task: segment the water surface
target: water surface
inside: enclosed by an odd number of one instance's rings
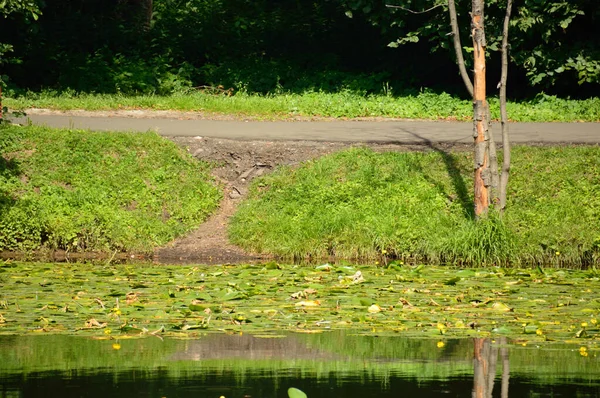
[[[247,335],[208,334],[194,340],[146,338],[142,339],[96,339],[68,336],[0,336],[0,397],[217,397],[237,398],[260,397],[287,397],[287,388],[294,387],[302,389],[310,397],[470,397],[475,389],[483,397],[600,397],[600,365],[595,344],[578,345],[570,344],[522,345],[517,342],[501,340],[465,339],[447,340],[360,336],[333,332],[313,335],[293,334],[284,336],[254,337]]]

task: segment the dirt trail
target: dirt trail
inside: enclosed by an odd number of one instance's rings
[[[245,141],[199,137],[170,137],[172,141],[185,148],[196,158],[216,164],[211,174],[224,186],[223,200],[218,211],[189,235],[176,240],[155,251],[155,261],[162,263],[205,263],[214,264],[248,262],[265,260],[270,257],[246,252],[240,248],[230,244],[227,238],[227,229],[230,217],[235,213],[235,209],[248,192],[249,184],[253,179],[269,172],[282,165],[296,165],[304,161],[330,153],[348,146],[348,144],[301,141]]]
[[[432,150],[430,146],[420,145],[378,144],[374,143],[366,144],[314,141],[246,141],[200,137],[169,137],[173,142],[185,148],[195,157],[218,165],[211,174],[224,186],[224,198],[217,212],[190,234],[156,250],[154,257],[155,261],[161,263],[192,263],[215,264],[264,261],[270,257],[246,252],[230,243],[227,238],[227,229],[229,221],[239,203],[247,195],[250,182],[255,178],[270,172],[280,166],[294,166],[306,161],[353,146],[368,146],[378,151],[415,151]],[[455,144],[441,144],[435,147],[444,150],[471,150],[471,145]]]

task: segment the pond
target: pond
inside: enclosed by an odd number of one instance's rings
[[[501,337],[497,339],[470,338],[441,340],[380,336],[359,336],[343,331],[331,331],[317,334],[296,333],[262,336],[239,334],[209,333],[190,339],[148,337],[144,338],[85,337],[61,335],[0,335],[0,397],[189,397],[264,398],[287,397],[289,388],[299,388],[310,398],[323,397],[468,397],[475,391],[478,397],[600,397],[600,365],[595,344],[540,343],[536,344]]]

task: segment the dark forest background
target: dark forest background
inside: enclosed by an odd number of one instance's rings
[[[2,75],[10,94],[43,90],[130,94],[141,93],[167,94],[196,87],[209,86],[253,93],[265,93],[350,90],[362,93],[391,93],[399,95],[425,90],[440,91],[466,96],[455,62],[445,1],[429,12],[418,14],[410,12],[428,9],[436,4],[434,0],[388,0],[392,4],[401,5],[404,9],[389,9],[384,1],[350,0],[301,1],[297,0],[48,0],[38,3],[41,14],[37,20],[25,13],[12,13],[0,20],[0,37],[2,57]],[[516,1],[511,28],[511,61],[508,89],[510,98],[530,98],[541,92],[572,98],[597,97],[600,84],[600,9],[597,0],[522,0]],[[498,42],[505,0],[488,0],[487,16],[490,92],[493,96],[500,69]],[[470,1],[457,1],[466,59],[470,58],[469,15]]]

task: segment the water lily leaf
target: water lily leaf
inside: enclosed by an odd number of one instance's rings
[[[580,338],[588,337],[587,336],[587,331],[584,329],[580,329],[577,333],[576,331],[575,337]]]
[[[92,271],[92,272],[94,275],[104,277],[113,276],[115,275],[114,272],[113,272],[109,270],[102,270],[98,271]]]
[[[494,333],[501,334],[510,334],[512,331],[508,328],[504,326],[502,326],[492,329],[493,334]]]
[[[462,279],[461,278],[461,277],[454,277],[444,282],[445,285],[453,286]]]
[[[143,283],[134,283],[130,285],[132,289],[144,289],[150,287],[147,284]]]
[[[279,270],[284,268],[279,264],[275,262],[269,262],[265,264],[264,263],[264,268],[268,270]]]
[[[200,292],[195,294],[196,299],[202,301],[209,301],[213,300],[213,297],[208,293],[204,292]]]
[[[388,269],[398,271],[402,271],[401,263],[400,263],[397,261],[393,261],[389,263],[388,264]]]
[[[220,298],[224,301],[239,300],[245,298],[245,296],[242,292],[231,290],[228,289]]]
[[[187,325],[187,324],[181,327],[181,330],[190,330],[203,329],[207,329],[209,325],[206,323],[200,323],[202,324],[191,325]]]
[[[523,333],[526,334],[536,334],[536,333],[539,328],[539,326],[537,325],[526,325],[523,330]]]
[[[300,307],[304,308],[317,307],[321,305],[320,301],[316,300],[304,300],[295,304],[295,307]]]
[[[419,265],[412,270],[411,272],[415,273],[419,273],[423,270],[425,266],[422,264]]]
[[[307,395],[302,391],[296,388],[292,388],[294,387],[288,389],[288,397],[291,398],[307,398]]]
[[[377,313],[382,311],[382,309],[379,305],[375,304],[374,304],[370,306],[369,306],[367,310],[370,313]]]
[[[127,324],[122,326],[121,325],[120,329],[122,332],[129,333],[143,333],[147,330],[134,326],[132,326]]]
[[[512,309],[505,304],[501,302],[494,302],[491,308],[496,311],[503,312],[509,312],[514,310]]]

